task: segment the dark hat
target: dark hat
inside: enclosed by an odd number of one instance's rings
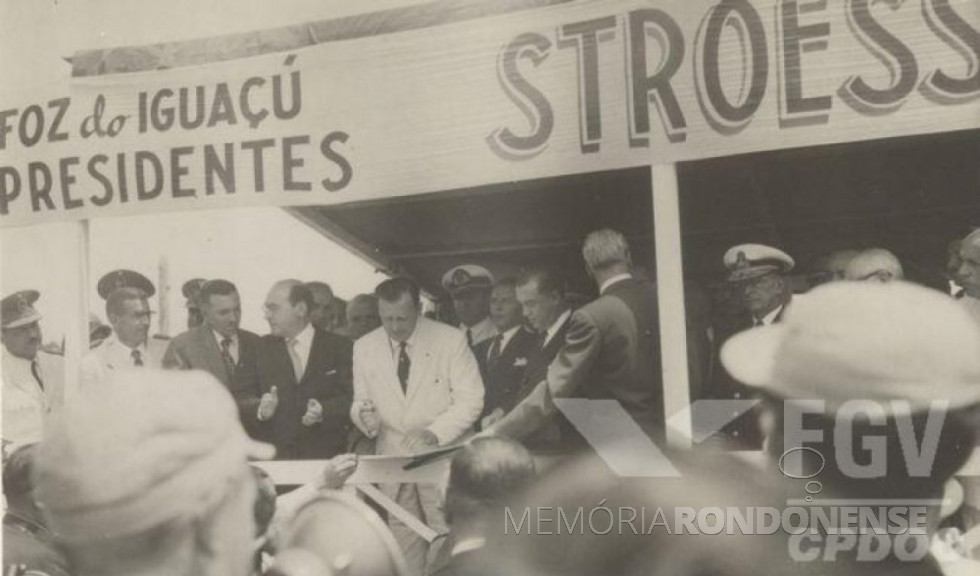
[[[187,299],[186,306],[188,308],[198,308],[199,304],[197,298],[202,288],[207,281],[202,278],[195,278],[185,282],[182,286],[182,295]]]
[[[97,287],[98,294],[104,299],[108,299],[109,295],[115,291],[122,288],[135,288],[141,290],[148,297],[152,297],[155,293],[155,288],[151,281],[140,273],[130,270],[124,269],[120,269],[105,274],[99,281]]]
[[[445,273],[441,281],[443,288],[447,290],[451,295],[467,289],[476,288],[483,288],[488,289],[492,287],[494,282],[493,275],[484,267],[472,264],[467,264],[456,266]]]
[[[39,292],[34,290],[23,290],[10,295],[0,300],[0,317],[2,317],[2,328],[6,329],[20,327],[34,323],[41,319],[42,315],[33,307],[33,303],[37,301],[39,297]]]

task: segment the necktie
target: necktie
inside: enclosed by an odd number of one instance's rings
[[[410,359],[406,351],[406,347],[407,343],[403,341],[399,343],[400,350],[399,353],[397,369],[397,374],[404,394],[407,392],[411,363]]]
[[[296,348],[298,340],[294,338],[288,341],[287,346],[292,363],[295,377],[297,381],[301,380],[304,372],[303,363]]]
[[[473,340],[472,331],[469,327],[466,330],[466,337],[468,345],[471,347],[473,346]]]
[[[503,337],[502,333],[494,337],[492,345],[489,352],[489,360],[490,364],[496,363],[499,359],[501,351],[501,346]]]
[[[231,354],[232,338],[226,337],[221,340],[221,356],[226,369],[227,374],[229,378],[234,376],[235,368],[236,367],[234,359]]]
[[[31,372],[35,380],[36,380],[42,391],[44,390],[44,385],[43,380],[40,375],[40,369],[37,360],[33,360],[31,363]]]
[[[141,354],[138,349],[132,349],[131,356],[133,360],[134,366],[139,367],[145,366]]]

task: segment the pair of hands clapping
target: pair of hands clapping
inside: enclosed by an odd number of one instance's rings
[[[277,387],[273,386],[270,391],[261,396],[257,416],[260,421],[268,421],[273,417],[278,406],[279,402]],[[323,406],[315,399],[310,398],[307,404],[307,409],[302,418],[302,424],[305,426],[312,426],[323,421]]]

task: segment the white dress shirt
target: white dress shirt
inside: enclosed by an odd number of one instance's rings
[[[2,434],[3,440],[19,445],[34,443],[42,440],[45,415],[50,411],[47,396],[35,378],[31,370],[32,362],[9,353],[5,346],[2,351],[2,375],[3,379],[2,396]],[[39,377],[47,384],[45,376],[38,363]]]
[[[303,374],[308,364],[314,333],[314,329],[312,324],[308,324],[301,332],[291,339],[287,339],[287,348],[293,346],[300,360]],[[295,339],[295,343],[291,342]]]
[[[497,330],[488,316],[472,327],[468,327],[464,324],[458,327],[465,336],[469,329],[471,337],[470,345],[475,347],[478,343],[497,336]]]
[[[508,343],[522,326],[518,325],[504,332],[501,336],[500,344],[498,352],[500,355],[505,350]],[[492,342],[491,345],[488,349],[487,354],[488,361],[493,347]]]

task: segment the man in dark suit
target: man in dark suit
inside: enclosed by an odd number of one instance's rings
[[[241,307],[239,294],[235,285],[227,280],[217,279],[202,284],[195,298],[202,314],[203,324],[178,335],[171,341],[164,355],[162,363],[164,368],[189,370],[196,369],[209,372],[228,388],[236,400],[244,427],[254,437],[257,432],[256,412],[261,392],[259,386],[256,360],[260,343],[260,336],[239,328],[241,317]]]
[[[502,416],[505,407],[513,406],[528,363],[528,358],[536,346],[536,336],[523,326],[521,306],[516,297],[516,282],[512,277],[497,281],[492,290],[490,300],[490,317],[497,331],[497,335],[476,345],[473,350],[479,366],[485,389],[483,418],[496,411]]]
[[[564,282],[550,269],[530,269],[519,275],[516,284],[516,297],[522,309],[525,322],[534,332],[534,344],[522,379],[517,394],[499,410],[494,411],[484,419],[483,426],[487,427],[499,420],[532,392],[536,385],[547,378],[548,367],[554,359],[564,342],[572,312],[565,296]],[[561,415],[555,414],[535,432],[521,439],[525,446],[536,452],[560,452],[566,450],[562,441],[563,431],[566,437],[573,435],[570,425]]]
[[[531,393],[501,420],[489,428],[488,433],[522,439],[536,431],[557,412],[553,398],[616,399],[642,430],[654,440],[662,441],[664,433],[663,392],[661,372],[657,304],[655,286],[632,277],[630,252],[625,237],[616,231],[605,229],[589,234],[582,248],[588,272],[599,287],[600,297],[572,313],[564,342],[555,359],[549,366],[546,378],[537,384]]]
[[[786,276],[793,269],[795,262],[788,254],[776,248],[759,244],[742,244],[730,248],[723,257],[723,263],[730,273],[727,278],[746,313],[737,319],[727,330],[720,333],[717,342],[719,347],[733,335],[755,326],[764,326],[780,323],[786,310],[792,305],[794,297]],[[763,441],[771,426],[771,416],[757,407],[737,417],[722,429],[721,433],[735,449],[757,450],[762,447]],[[713,398],[727,400],[750,400],[756,396],[754,391],[734,379],[721,368],[716,375],[710,393]]]
[[[275,445],[278,459],[327,459],[344,452],[351,424],[349,415],[352,399],[352,369],[353,345],[349,339],[315,328],[310,322],[310,313],[314,305],[310,289],[297,280],[283,280],[273,285],[264,305],[265,315],[272,333],[262,338],[258,361],[258,377],[263,392],[256,414],[263,437]]]

